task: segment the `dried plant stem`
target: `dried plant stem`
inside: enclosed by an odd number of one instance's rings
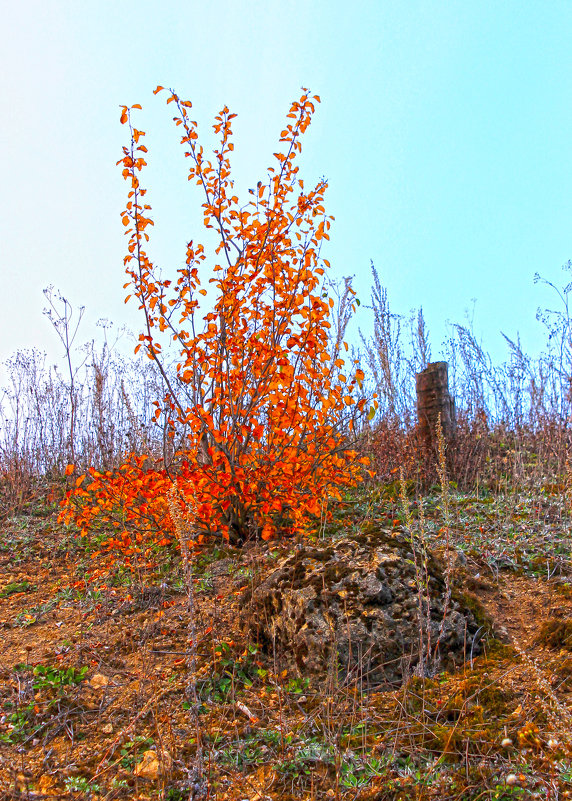
[[[437,659],[439,645],[443,634],[445,620],[448,612],[451,598],[451,586],[452,558],[450,536],[451,522],[449,496],[449,486],[446,463],[446,445],[441,420],[441,416],[439,413],[436,427],[438,460],[437,467],[441,490],[441,496],[444,525],[441,530],[445,535],[445,543],[444,547],[445,557],[445,597],[442,620],[434,651],[434,659]]]
[[[149,453],[151,448],[144,428],[139,425],[138,421],[128,394],[125,388],[124,381],[121,379],[120,387],[121,397],[125,406],[132,433],[133,441],[139,449],[141,453]]]
[[[419,531],[416,537],[414,522],[407,497],[407,489],[402,469],[400,475],[400,498],[412,549],[418,598],[419,632],[419,664],[417,670],[421,675],[427,675],[430,669],[429,663],[431,655],[431,635],[430,624],[431,608],[427,567],[427,552],[424,528],[424,517],[421,503],[419,504],[420,512]]]
[[[567,505],[569,514],[572,515],[572,463],[569,452],[566,456],[565,469],[565,492]]]
[[[198,697],[196,682],[197,644],[196,621],[196,605],[194,593],[191,547],[193,529],[196,524],[196,509],[189,507],[189,502],[185,501],[188,511],[188,515],[184,516],[180,508],[181,498],[174,483],[168,495],[169,510],[171,515],[180,545],[187,598],[187,631],[188,641],[186,653],[187,683],[185,689],[185,693],[194,730],[195,730],[196,748],[195,764],[190,774],[191,784],[191,793],[190,798],[198,798],[204,795],[206,786],[203,770],[203,745],[199,717],[200,702]]]

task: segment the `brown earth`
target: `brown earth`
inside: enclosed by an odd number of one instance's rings
[[[197,732],[188,705],[187,645],[189,640],[187,598],[178,582],[176,565],[161,575],[161,566],[134,574],[117,570],[108,577],[85,581],[85,573],[103,567],[102,556],[94,558],[51,523],[28,523],[24,535],[17,520],[3,536],[14,545],[0,561],[0,793],[2,798],[153,798],[180,799],[197,755]],[[371,749],[389,727],[380,710],[392,721],[405,714],[400,692],[357,697],[355,688],[336,686],[333,676],[317,687],[294,673],[283,672],[236,628],[245,594],[290,546],[253,545],[240,552],[219,553],[196,574],[198,691],[202,699],[199,739],[207,758],[210,799],[337,798],[407,798],[398,787],[404,772],[395,774],[393,795],[375,794],[375,779],[357,794],[339,785],[340,769],[315,746],[316,732],[339,747],[345,742],[347,721],[379,720],[379,735],[371,736]],[[541,640],[544,623],[572,620],[572,594],[564,585],[508,571],[495,577],[474,563],[466,572],[467,589],[481,601],[506,649],[495,662],[485,655],[450,678],[428,684],[423,709],[457,699],[470,668],[479,691],[496,683],[505,695],[494,737],[526,731],[541,699],[545,732],[554,731],[563,749],[572,731],[572,645],[564,638],[557,650]],[[58,671],[87,669],[80,681],[60,684],[41,679],[48,667]],[[481,758],[474,763],[476,772],[502,748],[485,743],[484,725],[475,723]],[[294,771],[295,755],[314,747],[310,772]],[[429,756],[436,753],[424,734],[426,723],[405,732],[411,741],[420,736]],[[444,718],[438,726],[452,726],[445,752],[458,732],[460,718]],[[246,750],[236,744],[254,742],[249,769],[241,765]]]

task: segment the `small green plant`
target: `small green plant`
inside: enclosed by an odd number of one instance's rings
[[[82,681],[88,669],[87,667],[77,668],[62,668],[39,665],[33,668],[25,664],[18,664],[13,667],[19,682],[25,680],[29,683],[27,688],[36,691],[48,691],[52,697],[38,706],[37,698],[24,705],[14,708],[13,702],[6,702],[4,709],[13,709],[5,718],[9,728],[9,732],[0,734],[0,741],[10,744],[26,741],[48,725],[50,721],[50,711],[56,706],[59,712],[60,704],[65,697],[64,688],[77,685]]]
[[[310,679],[307,677],[303,678],[299,677],[295,677],[289,681],[285,688],[286,691],[295,695],[300,695],[304,693],[307,689],[310,683]]]
[[[225,703],[236,691],[243,691],[253,686],[255,680],[264,678],[267,674],[256,656],[259,649],[258,645],[250,644],[242,654],[237,655],[230,643],[222,642],[215,645],[213,670],[210,677],[197,684],[199,695],[202,700],[210,699],[218,703]]]
[[[28,627],[35,624],[37,621],[37,617],[33,614],[33,610],[25,610],[17,615],[16,620],[17,624],[23,627]]]
[[[302,760],[297,758],[289,758],[281,761],[276,764],[276,768],[277,772],[284,775],[293,780],[294,780],[302,776],[310,776],[311,772],[308,764]]]
[[[375,758],[363,759],[357,758],[352,755],[347,759],[343,761],[341,765],[341,774],[340,783],[343,787],[352,788],[361,788],[370,782],[372,778],[384,775],[387,769],[387,762]]]
[[[208,571],[205,574],[199,577],[194,579],[195,589],[199,592],[208,592],[213,589],[213,583],[212,576]]]
[[[83,680],[88,670],[87,666],[78,669],[73,667],[65,668],[61,668],[38,665],[33,669],[34,681],[34,689],[49,689],[61,691],[63,687],[77,685]]]
[[[17,624],[23,627],[28,627],[38,622],[43,616],[51,611],[58,605],[58,598],[53,598],[46,602],[30,609],[23,611],[17,615],[16,620]]]
[[[89,782],[91,781],[85,777],[77,776],[68,777],[65,782],[65,788],[68,792],[85,794],[89,798],[92,794],[99,793],[101,788],[98,784]]]
[[[496,784],[494,789],[493,789],[491,798],[495,801],[513,801],[513,799],[528,798],[528,791],[518,785],[512,786],[504,784]]]
[[[253,571],[252,568],[241,566],[234,573],[234,577],[240,577],[246,579],[251,579],[253,575]]]
[[[141,760],[143,752],[150,749],[154,744],[153,738],[138,735],[131,741],[125,743],[121,749],[121,759],[120,763],[126,770],[132,770]]]
[[[20,582],[13,582],[7,585],[3,589],[0,593],[0,598],[5,598],[10,596],[14,594],[28,592],[37,590],[37,587],[27,580],[24,580]]]
[[[218,753],[219,764],[241,770],[253,765],[258,765],[265,762],[264,752],[260,747],[250,743],[246,743],[238,747],[231,745],[225,748],[221,748]]]
[[[164,798],[165,798],[165,801],[185,801],[188,797],[188,792],[175,787],[171,787],[166,790]]]
[[[33,736],[40,727],[40,725],[36,720],[35,702],[31,702],[8,715],[6,720],[10,728],[9,732],[0,734],[0,741],[9,744],[17,744]]]

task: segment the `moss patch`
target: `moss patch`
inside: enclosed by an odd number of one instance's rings
[[[559,649],[563,648],[572,652],[572,620],[562,620],[551,618],[542,624],[539,634],[535,641],[537,645],[543,645],[552,648]]]

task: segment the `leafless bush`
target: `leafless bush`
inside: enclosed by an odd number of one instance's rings
[[[19,351],[5,363],[6,384],[0,391],[0,498],[5,515],[20,507],[31,497],[37,479],[61,476],[68,463],[75,463],[80,470],[92,465],[99,469],[108,469],[119,463],[126,453],[163,453],[163,432],[152,420],[152,401],[161,391],[151,364],[142,359],[129,359],[114,353],[106,343],[99,347],[91,343],[79,349],[78,359],[80,366],[74,370],[73,383],[55,366],[48,364],[45,355],[37,350]]]
[[[495,364],[476,336],[471,322],[453,325],[441,357],[449,363],[450,392],[455,399],[457,412],[457,435],[448,458],[457,483],[467,486],[478,480],[494,480],[507,472],[507,462],[511,464],[512,478],[522,479],[532,465],[552,474],[563,474],[570,442],[570,421],[572,397],[572,325],[569,310],[569,299],[572,283],[561,289],[546,281],[559,298],[560,308],[537,312],[537,318],[546,326],[548,337],[544,351],[534,359],[523,352],[519,337],[512,339],[503,334],[509,350],[505,362]],[[392,480],[397,469],[404,469],[405,476],[431,482],[436,479],[434,459],[427,459],[420,445],[416,423],[415,374],[426,367],[431,358],[429,338],[421,310],[407,317],[393,312],[376,270],[372,264],[373,286],[372,296],[373,332],[369,338],[360,332],[370,376],[369,392],[377,392],[380,403],[378,414],[363,432],[364,449],[373,455],[373,466],[379,480]],[[410,334],[408,344],[404,334],[408,327]],[[572,272],[572,263],[563,268]]]

